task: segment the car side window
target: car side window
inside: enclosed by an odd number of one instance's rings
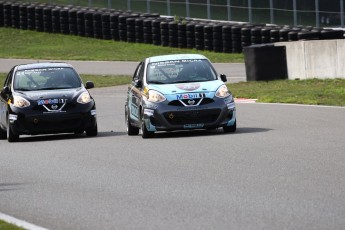
[[[4,87],[7,86],[10,88],[11,88],[12,77],[13,73],[13,69],[11,69],[11,70],[8,74],[4,83]]]
[[[138,66],[137,67],[137,68],[133,77],[133,81],[139,80],[143,80],[144,70],[144,62],[140,62]]]

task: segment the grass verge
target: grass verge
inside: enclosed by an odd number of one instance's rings
[[[345,106],[345,79],[328,79],[324,80],[320,79],[311,79],[307,80],[280,80],[264,82],[265,81],[243,82],[228,84],[228,87],[234,95],[235,97],[257,99],[258,102],[277,103],[292,103],[299,104],[322,105],[341,106]]]
[[[288,103],[301,104],[318,105],[341,106],[345,106],[345,79],[328,79],[324,80],[318,79],[311,79],[309,80],[289,80],[263,81],[228,83],[227,86],[236,98],[240,98],[257,99],[257,102],[278,103]],[[128,84],[131,82],[131,76],[123,75],[116,76],[112,75],[88,75],[82,74],[81,77],[84,82],[89,81],[93,81],[96,87],[107,87]],[[0,82],[4,82],[5,74],[0,74]]]
[[[0,28],[0,58],[18,58],[37,59],[60,60],[88,60],[111,61],[142,61],[145,57],[165,54],[196,53],[202,54],[209,58],[212,62],[223,63],[243,62],[244,58],[243,54],[239,54],[219,53],[207,51],[201,51],[193,49],[184,49],[167,47],[138,43],[132,43],[109,40],[102,40],[91,38],[77,36],[58,34],[39,32],[8,28]]]
[[[25,58],[40,59],[63,60],[101,60],[130,61],[139,61],[148,56],[165,54],[190,53],[200,53],[206,56],[213,62],[223,63],[238,62],[243,62],[244,58],[243,54],[232,54],[218,53],[206,51],[199,51],[192,49],[185,49],[157,46],[147,44],[131,43],[108,40],[102,40],[76,36],[46,33],[8,28],[0,28],[0,58]],[[281,103],[291,103],[321,105],[345,106],[345,79],[329,79],[325,80],[315,79],[309,80],[296,80],[245,82],[226,84],[236,97],[251,98],[258,99],[258,102]],[[94,82],[97,87],[102,87],[120,85],[130,83],[131,76],[114,76],[106,75],[102,76],[88,75],[82,75],[83,81],[89,80]],[[0,74],[0,79],[3,83],[5,74]]]
[[[18,227],[14,225],[8,223],[1,220],[0,221],[0,230],[24,230],[24,228]]]

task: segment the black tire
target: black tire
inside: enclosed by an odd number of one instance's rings
[[[149,138],[153,138],[154,136],[154,132],[152,131],[148,131],[146,127],[145,122],[144,122],[142,117],[141,124],[142,122],[142,128],[141,126],[142,132],[142,138],[146,139]]]
[[[95,126],[86,130],[85,129],[86,135],[86,136],[91,137],[97,136],[98,132],[98,129],[97,124],[96,122]]]
[[[7,131],[0,128],[0,139],[5,140],[3,139],[7,139]]]
[[[230,133],[235,132],[237,128],[236,125],[236,120],[235,123],[231,126],[223,126],[223,129],[224,133]]]
[[[7,130],[7,138],[8,142],[15,142],[19,140],[19,135],[14,133],[12,129],[12,127],[10,123],[8,121]]]
[[[138,135],[139,133],[139,128],[133,126],[130,122],[129,113],[126,111],[125,119],[127,131],[127,134],[130,136]]]

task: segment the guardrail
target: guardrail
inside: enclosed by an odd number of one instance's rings
[[[41,32],[69,34],[93,38],[129,42],[143,43],[157,45],[229,53],[241,53],[244,47],[252,45],[291,41],[306,40],[344,39],[344,31],[338,30],[299,26],[281,26],[269,24],[260,24],[194,19],[162,16],[157,13],[135,13],[131,11],[102,8],[93,8],[77,6],[71,6],[53,5],[38,3],[12,2],[0,1],[0,26],[21,29],[35,30]]]

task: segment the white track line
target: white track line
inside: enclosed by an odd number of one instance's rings
[[[20,220],[11,216],[4,214],[0,212],[0,220],[2,220],[8,223],[13,224],[19,227],[21,227],[28,230],[49,230],[46,228],[40,227],[22,220]]]

